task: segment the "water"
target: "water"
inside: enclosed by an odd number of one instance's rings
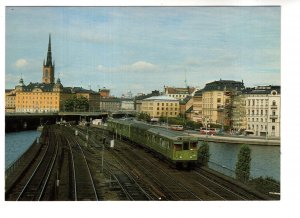
[[[264,177],[270,177],[280,182],[280,146],[265,146],[249,145],[251,151],[251,155],[250,178],[256,178],[261,176]],[[235,166],[238,158],[237,158],[241,145],[242,144],[237,144],[219,143],[209,142],[209,147],[211,156],[210,157],[209,167],[220,172],[232,177],[235,177]]]
[[[20,156],[28,149],[36,138],[40,136],[41,132],[35,131],[20,131],[22,132],[6,133],[5,134],[5,169],[6,169]]]

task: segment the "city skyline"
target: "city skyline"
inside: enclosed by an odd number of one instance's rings
[[[41,82],[43,60],[46,58],[48,37],[51,33],[52,49],[52,57],[55,62],[55,80],[59,77],[64,86],[80,86],[96,90],[103,87],[111,89],[113,95],[119,96],[129,91],[135,94],[140,92],[147,93],[157,89],[162,91],[164,85],[171,86],[184,87],[186,79],[188,85],[203,88],[206,83],[221,79],[230,80],[244,81],[245,86],[270,85],[280,85],[280,7],[6,7],[6,69],[5,84],[6,88],[13,88],[22,76],[26,85],[30,82]]]

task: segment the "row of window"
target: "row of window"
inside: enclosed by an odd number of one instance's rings
[[[36,99],[51,99],[50,100],[54,99],[54,97],[44,97],[46,96],[42,97],[42,96],[39,98],[39,96],[37,96]],[[28,96],[22,96],[22,99],[35,99],[34,95],[33,97],[29,96]],[[55,98],[56,101],[58,97],[55,97]]]
[[[58,101],[53,102],[53,103],[49,101],[45,102],[41,101],[40,102],[38,101],[28,101],[30,102],[26,101],[22,101],[23,104],[29,104],[27,103],[31,104],[30,103],[35,105],[36,104],[45,104],[50,105],[54,104],[57,105],[58,103]],[[18,101],[18,105],[19,104],[22,102]]]
[[[156,116],[157,115],[168,116],[169,115],[171,116],[175,115],[176,117],[177,113],[177,112],[172,113],[174,112],[168,112],[170,113],[166,112],[165,113],[163,112],[159,113],[161,112],[157,112]]]
[[[177,97],[182,98],[184,98],[188,95],[186,94],[181,94],[183,95],[179,94],[169,94],[170,97],[179,98]]]
[[[41,95],[40,93],[28,92],[23,92],[20,94],[25,95]],[[47,92],[43,92],[42,94],[45,95],[57,95],[57,93]]]
[[[275,123],[275,119],[271,119],[271,122],[274,123]],[[259,118],[256,118],[256,122],[259,122]],[[253,122],[255,122],[255,118],[252,118],[252,121]],[[264,122],[262,117],[260,121],[260,122]],[[248,118],[248,122],[250,122],[251,120],[250,118]],[[267,120],[269,119],[265,118],[265,122],[267,122]]]
[[[248,102],[247,106],[248,104],[248,106],[253,105],[251,106],[259,105],[259,101],[260,103],[260,105],[263,106],[265,101],[267,107],[268,103],[269,100],[267,99],[249,99]],[[273,107],[274,106],[276,106],[276,102],[274,99],[272,102]]]
[[[268,110],[265,110],[265,114],[263,113],[263,109],[262,111],[261,109],[259,114],[259,110],[256,110],[256,114],[255,114],[255,110],[252,110],[251,113],[252,114],[250,114],[250,110],[249,109],[247,115],[263,115],[268,115]],[[276,115],[276,110],[272,110],[272,114],[270,115],[274,115],[272,116]]]
[[[248,123],[248,129],[252,130],[258,130],[259,129],[259,125],[256,125],[256,129],[255,129],[255,125],[249,125]],[[260,129],[263,130],[264,128],[267,132],[267,125],[260,125]],[[275,126],[272,126],[272,131],[275,131],[276,127],[275,129]]]
[[[173,106],[173,103],[161,103],[161,106]],[[178,106],[178,103],[174,103],[174,106]],[[160,106],[160,103],[155,104],[158,106]],[[153,105],[151,102],[150,105]]]

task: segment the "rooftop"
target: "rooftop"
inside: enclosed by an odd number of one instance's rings
[[[149,98],[144,99],[144,101],[179,101],[178,99],[164,95],[160,96],[153,96]]]

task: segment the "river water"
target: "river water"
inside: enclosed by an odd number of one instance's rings
[[[251,150],[250,178],[264,177],[270,177],[276,180],[276,181],[280,181],[280,146],[270,146],[248,145]],[[217,143],[213,142],[209,142],[210,156],[210,161],[208,166],[213,169],[231,177],[235,177],[235,167],[238,157],[239,150],[242,145],[240,144]]]
[[[5,133],[5,169],[6,169],[20,156],[29,148],[36,138],[40,136],[41,132],[35,131],[20,131],[22,132]]]

